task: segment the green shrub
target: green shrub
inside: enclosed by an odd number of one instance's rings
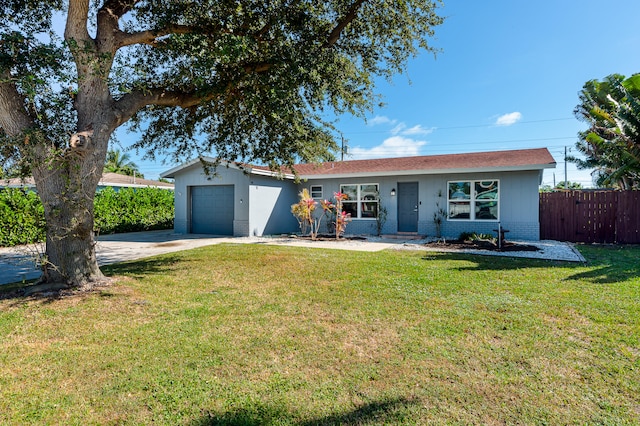
[[[169,229],[173,227],[174,212],[174,196],[173,191],[155,188],[123,188],[116,192],[112,187],[107,187],[96,194],[94,205],[95,219],[94,226],[98,234],[105,234],[164,229]],[[0,190],[0,246],[11,246],[45,241],[46,236],[46,230],[43,207],[39,198],[34,191],[22,189],[8,188]]]
[[[163,229],[173,228],[174,210],[174,195],[172,191],[154,188],[123,188],[116,192],[112,187],[107,187],[96,194],[94,206],[95,210],[95,228],[98,233],[105,234]]]
[[[478,241],[482,240],[495,242],[496,238],[496,237],[490,234],[486,234],[473,232],[462,232],[459,237],[459,241]]]
[[[469,232],[465,231],[461,233],[458,238],[459,241],[471,241],[474,234],[476,233],[472,232]]]
[[[15,188],[0,189],[0,246],[11,246],[39,242],[45,239],[45,229],[44,211],[40,200],[35,192],[27,189]]]

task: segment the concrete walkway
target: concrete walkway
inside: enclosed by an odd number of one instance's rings
[[[285,237],[220,237],[196,234],[176,234],[171,230],[164,230],[110,235],[98,237],[96,248],[98,263],[102,265],[117,263],[204,246],[222,243],[237,243],[283,245],[299,247],[325,248],[360,251],[380,251],[386,249],[425,249],[423,240],[408,241],[395,239],[372,238],[335,241],[314,241]],[[34,259],[38,252],[43,250],[43,245],[33,245],[14,248],[0,248],[0,285],[39,278],[40,274],[35,265]],[[514,252],[504,253],[469,251],[473,254],[494,254],[515,257],[531,257],[552,260],[584,262],[584,259],[571,244],[551,241],[527,242],[527,244],[540,246],[541,252]]]

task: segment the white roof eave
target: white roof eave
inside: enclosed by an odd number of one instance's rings
[[[250,167],[242,168],[233,163],[222,161],[221,160],[220,165],[238,170],[248,171],[250,174],[273,177],[282,177],[286,179],[293,179],[296,177],[292,174],[282,173]],[[175,178],[175,175],[180,172],[193,166],[201,163],[200,159],[195,159],[183,164],[182,164],[160,174],[160,178]],[[204,160],[213,163],[216,159],[209,157],[205,157]]]
[[[200,159],[195,159],[188,162],[174,167],[167,171],[160,173],[160,177],[163,178],[175,178],[175,174],[180,171],[184,169],[188,168],[196,164],[200,163]]]

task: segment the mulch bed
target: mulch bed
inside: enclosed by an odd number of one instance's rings
[[[337,240],[335,234],[318,234],[315,240],[318,241],[366,241],[367,237],[363,236],[351,235],[342,236]],[[293,234],[288,237],[291,238],[303,240],[307,240],[312,241],[311,237],[307,235],[301,235]]]
[[[540,251],[541,249],[536,246],[505,241],[501,248],[498,248],[497,244],[489,240],[459,240],[455,239],[449,240],[442,239],[437,241],[426,243],[425,246],[435,248],[439,248],[455,250],[467,249],[508,252],[531,251]],[[368,237],[362,236],[353,236],[348,235],[340,237],[339,241],[366,241]],[[316,241],[336,241],[335,234],[320,234],[316,237]],[[290,235],[290,238],[294,238],[304,240],[312,240],[308,235]]]
[[[429,247],[451,249],[453,250],[466,249],[496,251],[508,252],[521,251],[541,251],[538,247],[530,245],[516,243],[505,241],[500,249],[497,244],[491,241],[485,240],[462,241],[460,240],[443,240],[424,244]]]

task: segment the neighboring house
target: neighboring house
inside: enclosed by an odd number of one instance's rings
[[[290,209],[299,199],[298,195],[305,187],[315,199],[332,199],[335,191],[350,195],[343,207],[353,218],[347,226],[347,234],[377,234],[377,214],[383,207],[387,213],[381,234],[410,234],[435,236],[437,232],[434,216],[443,211],[441,235],[449,238],[457,237],[463,232],[493,233],[499,224],[509,231],[508,239],[539,240],[539,187],[544,169],[555,167],[555,161],[546,148],[535,149],[444,155],[328,162],[320,164],[301,164],[294,167],[302,182],[296,184],[292,174],[279,175],[263,167],[226,163],[218,167],[215,176],[208,176],[198,159],[164,172],[161,177],[175,178],[175,231],[179,233],[203,233],[240,236],[276,234],[298,232],[298,224]]]
[[[121,188],[142,188],[147,187],[165,189],[170,190],[174,190],[174,184],[170,183],[147,179],[134,176],[125,175],[108,172],[103,173],[102,177],[98,184],[98,190],[108,187],[113,187],[116,191]]]
[[[104,173],[100,181],[99,181],[97,189],[98,191],[107,187],[111,187],[117,191],[121,188],[142,188],[146,187],[159,188],[170,190],[174,190],[174,184],[146,179],[142,179],[138,177],[123,175],[115,173]],[[31,188],[35,189],[35,180],[31,177],[25,178],[8,179],[0,180],[0,188],[6,187],[21,188]]]

